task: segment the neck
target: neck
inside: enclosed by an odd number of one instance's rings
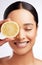
[[[34,65],[32,64],[34,61],[34,59],[33,54],[31,49],[29,52],[24,55],[20,55],[14,54],[13,58],[12,56],[13,62],[15,62],[15,65],[17,64],[18,65],[28,65],[26,64],[31,65],[29,64]]]

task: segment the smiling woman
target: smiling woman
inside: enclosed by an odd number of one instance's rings
[[[0,27],[3,23],[11,21],[15,22],[14,21],[17,23],[18,23],[19,27],[19,32],[17,36],[12,38],[6,38],[2,40],[0,40],[0,45],[2,45],[6,42],[9,42],[10,45],[13,50],[13,54],[12,58],[8,59],[10,58],[8,57],[1,59],[0,60],[0,64],[3,65],[42,65],[42,61],[38,60],[39,59],[34,58],[32,50],[33,45],[34,45],[37,34],[38,24],[38,15],[36,9],[30,4],[26,2],[20,1],[18,1],[14,3],[8,6],[9,7],[5,10],[4,17],[5,21],[4,19],[0,24]],[[8,31],[7,30],[7,32],[8,32]]]

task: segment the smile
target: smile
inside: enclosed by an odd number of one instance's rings
[[[26,41],[22,42],[14,42],[14,43],[18,48],[22,48],[26,47],[29,42],[30,41]]]

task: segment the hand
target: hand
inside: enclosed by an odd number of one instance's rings
[[[1,31],[1,27],[3,23],[8,22],[11,20],[9,18],[1,21],[0,22],[0,33]]]
[[[5,42],[6,44],[6,39],[0,39],[0,46],[2,46]]]
[[[14,41],[14,38],[7,38],[3,39],[0,39],[0,46],[1,46],[5,43],[10,41]]]
[[[6,38],[4,39],[0,39],[0,46],[7,42],[14,40],[14,38]],[[1,31],[1,27],[3,23],[11,21],[9,20],[11,19],[6,19],[2,21],[0,21],[0,33]]]

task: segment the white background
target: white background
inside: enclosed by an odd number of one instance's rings
[[[26,0],[26,2],[28,2],[33,5],[36,9],[38,13],[38,16],[39,16],[39,27],[38,28],[37,38],[36,38],[36,41],[34,47],[33,47],[33,52],[35,57],[42,60],[42,0]],[[16,1],[19,1],[19,0],[0,0],[0,20],[3,20],[3,15],[5,10],[8,7],[8,5],[10,5],[12,3]],[[4,45],[0,47],[0,58],[4,57],[12,54],[12,50],[8,43],[6,43]],[[20,1],[23,1],[23,0],[20,0]],[[24,1],[25,1],[25,0]]]

